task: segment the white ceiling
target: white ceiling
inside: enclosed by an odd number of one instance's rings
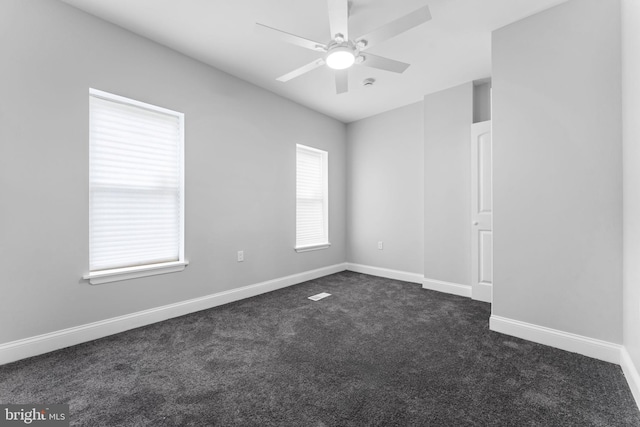
[[[333,71],[324,66],[286,83],[276,82],[276,78],[319,57],[319,53],[260,36],[253,31],[257,22],[323,43],[330,40],[327,0],[61,0],[71,5],[245,80],[347,123],[421,100],[424,95],[469,81],[491,76],[491,31],[558,4],[567,0],[352,0],[349,28],[351,38],[355,38],[427,4],[434,19],[370,49],[371,53],[412,64],[402,75],[362,66],[355,66],[349,70],[349,93],[336,95]],[[360,82],[369,77],[377,79],[373,87],[363,87]]]

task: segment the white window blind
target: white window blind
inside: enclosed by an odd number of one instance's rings
[[[179,113],[92,89],[90,93],[90,268],[91,272],[180,261],[184,261],[184,236],[183,133],[184,115]]]
[[[297,145],[297,184],[296,223],[296,249],[309,249],[329,246],[328,233],[328,152],[301,145]]]

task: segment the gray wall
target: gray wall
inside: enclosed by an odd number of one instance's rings
[[[423,266],[423,103],[419,102],[372,117],[348,124],[348,262],[422,274]],[[384,241],[384,250],[377,250],[377,241]]]
[[[640,295],[640,119],[640,56],[640,3],[636,0],[622,0],[623,52],[623,106],[624,198],[624,258],[623,267],[624,287],[623,291],[624,311],[624,343],[637,369],[640,365]]]
[[[476,123],[491,120],[491,81],[486,82],[474,82],[473,93],[473,123]]]
[[[494,265],[493,314],[504,317],[615,343],[622,343],[622,194],[620,48],[620,7],[618,1],[574,0],[493,32],[493,77],[494,211]]]
[[[3,0],[0,4],[0,50],[3,57],[0,75],[0,196],[3,202],[0,212],[0,264],[2,294],[0,302],[0,343],[92,322],[342,262],[346,260],[346,125],[333,120],[53,0]],[[89,86],[186,113],[186,257],[191,263],[184,272],[93,286],[80,279],[88,268],[88,94]],[[330,249],[297,254],[295,250],[295,143],[301,143],[330,151]],[[245,263],[236,263],[236,250],[245,250]]]
[[[473,117],[473,86],[471,82],[433,94],[426,95],[424,99],[424,226],[424,278],[466,285],[470,285],[471,226],[470,221],[470,128]]]

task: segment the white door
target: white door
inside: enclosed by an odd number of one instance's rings
[[[472,298],[476,300],[492,302],[492,286],[493,266],[492,255],[493,251],[492,230],[492,152],[491,121],[486,121],[471,125],[471,153],[472,163],[471,167],[472,185],[472,213],[471,217],[472,225]]]

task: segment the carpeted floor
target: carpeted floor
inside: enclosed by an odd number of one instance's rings
[[[489,304],[422,289],[418,285],[349,272],[343,272],[289,288],[0,367],[0,403],[70,403],[72,425],[91,426],[464,426],[640,426],[640,415],[619,366],[488,331]],[[317,303],[306,297],[325,291],[333,295]]]

